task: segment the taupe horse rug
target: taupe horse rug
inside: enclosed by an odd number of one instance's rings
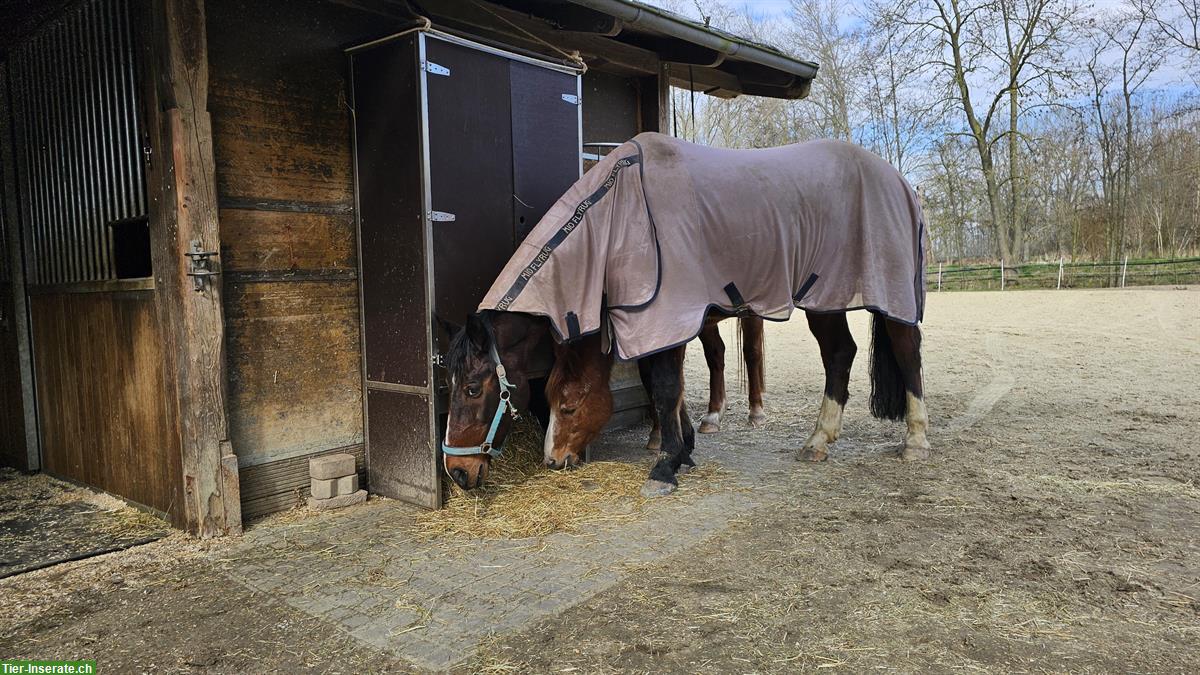
[[[569,340],[602,330],[622,359],[635,359],[687,342],[699,333],[708,310],[782,320],[798,307],[815,314],[861,308],[909,326],[922,320],[924,297],[922,212],[915,192],[893,166],[866,150],[841,141],[821,140],[770,149],[732,150],[701,146],[656,133],[644,133],[613,150],[563,195],[525,239],[480,304],[480,309],[518,312],[547,317],[560,339]]]

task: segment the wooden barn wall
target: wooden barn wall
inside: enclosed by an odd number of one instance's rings
[[[162,421],[175,418],[172,402],[163,394],[164,363],[153,289],[105,292],[59,292],[30,294],[31,332],[39,351],[68,355],[72,358],[36,360],[35,373],[42,434],[42,465],[47,472],[106,490],[165,513],[174,522],[181,523],[183,507],[180,494],[182,480],[178,434],[173,426]]]
[[[345,46],[393,31],[392,20],[344,5],[306,0],[211,0],[207,2],[210,70],[210,98],[219,199],[226,314],[230,436],[239,459],[245,519],[291,506],[296,496],[307,489],[306,457],[337,448],[361,455],[363,432],[356,246],[354,234],[351,131]]]

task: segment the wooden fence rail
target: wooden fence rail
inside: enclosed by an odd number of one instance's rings
[[[932,291],[1091,288],[1110,288],[1155,285],[1175,285],[1200,284],[1200,257],[1163,260],[1072,261],[1061,260],[1052,262],[1009,265],[1002,262],[961,266],[950,266],[940,264],[926,268],[927,288]]]

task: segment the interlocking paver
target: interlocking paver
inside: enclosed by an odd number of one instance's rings
[[[739,472],[745,483],[760,489],[692,497],[685,494],[654,504],[651,514],[638,521],[600,524],[584,536],[551,535],[543,540],[446,542],[417,539],[405,526],[413,511],[397,502],[378,499],[343,512],[319,514],[299,522],[250,528],[234,552],[222,551],[222,565],[234,579],[252,588],[276,594],[293,607],[341,626],[351,636],[404,658],[419,668],[442,669],[466,659],[493,634],[520,629],[543,617],[556,614],[612,586],[633,568],[685,549],[728,526],[731,520],[756,508],[769,494],[758,479],[769,480],[774,494],[795,489],[786,483],[787,455],[741,445],[734,449],[721,442],[713,453],[727,470]],[[614,440],[629,445],[637,432]]]

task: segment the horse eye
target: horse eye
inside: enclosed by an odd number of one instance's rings
[[[478,384],[469,384],[467,387],[467,396],[472,398],[476,398],[480,396],[480,388]]]
[[[560,412],[565,415],[572,415],[576,412],[576,408],[572,407],[560,406]]]

